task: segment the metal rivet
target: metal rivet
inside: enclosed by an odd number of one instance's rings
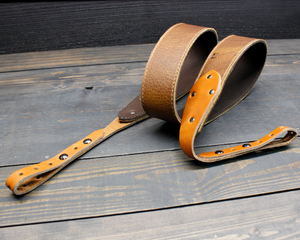
[[[215,90],[211,89],[213,90],[210,90],[209,94],[214,94],[215,92]]]
[[[232,148],[231,151],[235,151],[235,148]]]
[[[213,76],[211,75],[209,75],[208,74],[207,79],[209,79]]]
[[[191,97],[194,97],[196,93],[194,91],[191,95]]]
[[[133,114],[131,115],[135,114],[135,111],[131,111],[130,114]]]
[[[66,154],[61,154],[59,157],[60,160],[64,160],[68,158],[68,155]]]
[[[34,170],[38,170],[38,167],[34,167]]]
[[[215,150],[215,154],[221,154],[225,153],[221,150],[217,150],[216,152]]]
[[[251,147],[251,145],[247,143],[248,144],[243,144],[242,147],[247,148],[247,147]]]
[[[269,134],[270,137],[274,136],[274,134]]]
[[[257,141],[257,143],[261,143],[263,141]]]
[[[193,122],[195,119],[193,116],[190,120],[190,122]]]
[[[85,144],[88,144],[92,142],[92,140],[90,139],[86,139],[82,142]]]
[[[42,177],[39,176],[37,176],[36,179],[38,180]]]
[[[53,163],[49,163],[47,164],[51,166],[52,164]]]
[[[19,176],[22,176],[24,174],[21,172],[20,171]]]

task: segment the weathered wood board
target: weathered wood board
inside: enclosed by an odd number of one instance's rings
[[[74,240],[81,239],[103,239],[107,240],[114,239],[185,239],[261,239],[267,240],[294,239],[298,239],[300,235],[300,205],[299,201],[300,195],[300,190],[267,195],[225,201],[160,210],[94,218],[72,221],[66,221],[6,228],[1,229],[1,236],[3,240],[19,239],[44,240],[52,240],[54,236],[58,238],[70,239]]]
[[[16,197],[3,185],[10,173],[29,164],[40,162],[49,158],[93,131],[106,126],[127,103],[139,93],[145,65],[153,45],[115,47],[122,57],[113,54],[114,47],[95,50],[95,60],[91,49],[72,50],[49,52],[49,60],[46,53],[8,55],[9,62],[2,65],[0,76],[0,127],[1,131],[0,150],[0,206],[0,235],[5,239],[18,239],[17,233],[23,231],[28,238],[47,238],[51,228],[59,234],[68,234],[72,240],[84,236],[76,233],[82,227],[96,232],[87,236],[96,239],[96,233],[104,231],[102,238],[142,238],[142,231],[149,233],[149,238],[163,237],[168,238],[188,238],[194,236],[203,238],[226,237],[277,237],[285,236],[290,228],[291,237],[298,236],[298,213],[291,214],[298,205],[300,170],[300,141],[299,137],[290,146],[251,154],[231,160],[213,164],[202,164],[188,159],[180,149],[178,141],[178,126],[155,119],[146,120],[110,138],[73,163],[36,190],[22,197]],[[300,40],[278,41],[270,40],[266,66],[256,86],[246,99],[223,116],[206,126],[196,140],[197,151],[208,151],[258,139],[279,125],[286,125],[299,129],[300,77]],[[139,225],[128,227],[123,221],[146,221],[148,215],[150,227],[147,231]],[[120,232],[103,228],[114,221],[121,223]],[[291,227],[273,230],[285,220],[292,221]],[[183,214],[185,208],[188,213],[180,223],[169,223]],[[218,224],[218,218],[228,228],[212,228]],[[197,223],[202,224],[206,221],[206,230],[197,229]],[[135,61],[133,52],[137,49],[142,50]],[[267,204],[274,200],[276,204],[265,209]],[[295,190],[284,194],[282,200],[280,191]],[[290,205],[284,206],[285,199],[290,199]],[[13,65],[19,55],[23,60]],[[254,219],[261,219],[254,227]],[[62,228],[57,227],[59,223],[51,222],[62,222]],[[158,224],[166,218],[165,225]],[[160,219],[154,224],[155,216]],[[213,207],[216,211],[210,217]],[[96,230],[98,224],[104,227]],[[96,55],[103,52],[105,57]],[[0,59],[5,62],[5,54]],[[84,65],[85,54],[88,60]],[[130,230],[122,235],[126,228]],[[261,196],[242,199],[250,196]]]

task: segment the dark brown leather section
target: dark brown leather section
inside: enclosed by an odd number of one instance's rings
[[[133,100],[124,108],[118,113],[118,117],[121,123],[122,122],[130,122],[136,120],[136,119],[147,115],[142,106],[142,104],[140,100],[140,95]]]
[[[231,35],[220,42],[211,53],[204,65],[199,77],[211,70],[215,70],[221,75],[223,90],[218,100],[206,121],[209,122],[215,119],[233,107],[249,94],[249,93],[255,84],[264,66],[267,53],[267,46],[264,40],[250,38]]]

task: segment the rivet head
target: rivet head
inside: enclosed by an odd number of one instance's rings
[[[194,91],[191,95],[191,97],[194,97],[196,94]]]
[[[225,153],[221,150],[217,150],[216,152],[215,150],[215,154],[221,154]]]
[[[68,157],[68,155],[66,154],[61,154],[59,157],[60,160],[66,160]]]
[[[209,75],[208,74],[207,79],[209,79],[213,76],[211,75]]]
[[[88,144],[92,142],[92,140],[90,139],[86,139],[82,142],[85,144]]]
[[[135,111],[132,110],[130,113],[131,115],[135,114]]]
[[[247,143],[248,144],[243,144],[242,147],[246,148],[251,147],[251,145]]]
[[[214,94],[215,93],[215,89],[214,91],[213,89],[209,91],[209,94]]]
[[[192,122],[196,119],[193,117],[191,119],[190,117],[190,122]]]

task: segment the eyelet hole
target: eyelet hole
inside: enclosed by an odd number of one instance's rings
[[[210,96],[211,95],[215,93],[215,89],[214,91],[213,89],[209,91]]]
[[[246,148],[251,147],[251,145],[247,143],[245,144],[243,144],[242,147]]]
[[[225,153],[221,150],[217,150],[216,152],[215,150],[215,154],[223,154]]]
[[[209,75],[208,74],[207,79],[209,79],[213,76],[211,75]]]
[[[196,119],[193,117],[192,118],[191,117],[189,121],[192,122]]]
[[[194,97],[196,94],[194,91],[191,95],[191,97]]]
[[[68,155],[66,154],[61,154],[59,157],[60,160],[66,160],[68,157]]]
[[[90,139],[86,139],[82,142],[85,144],[88,144],[92,142],[92,140]]]

